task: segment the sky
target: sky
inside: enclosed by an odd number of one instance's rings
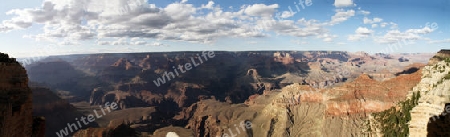
[[[200,51],[209,50],[232,51],[287,50],[307,51],[305,50],[348,51],[353,52],[362,51],[370,53],[435,53],[441,49],[450,49],[450,0],[435,0],[431,1],[417,0],[269,0],[139,0],[46,0],[20,1],[0,0],[0,51],[17,58],[40,56],[96,53],[162,52],[167,51]]]

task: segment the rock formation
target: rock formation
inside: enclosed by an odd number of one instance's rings
[[[367,114],[382,111],[394,105],[398,101],[406,97],[407,91],[419,82],[421,74],[419,71],[412,74],[406,74],[390,80],[381,82],[376,81],[364,74],[357,78],[353,81],[330,89],[316,89],[306,85],[294,84],[284,87],[281,91],[277,90],[273,91],[265,91],[264,95],[253,95],[247,100],[245,104],[231,104],[220,102],[213,100],[205,100],[194,104],[189,108],[180,113],[175,119],[185,119],[189,120],[188,125],[185,127],[194,130],[195,137],[214,136],[220,136],[228,133],[227,129],[232,129],[238,137],[244,137],[248,135],[259,136],[365,136],[373,134],[364,132],[365,121]],[[251,129],[243,133],[238,134],[234,131],[235,125],[239,125],[239,122],[249,120],[254,125]]]
[[[423,69],[423,74],[421,82],[411,91],[411,95],[414,92],[420,92],[421,96],[419,99],[419,104],[411,110],[411,120],[409,124],[409,128],[410,136],[414,137],[417,136],[449,136],[450,134],[448,130],[450,126],[449,124],[442,124],[438,126],[432,124],[436,124],[445,119],[450,112],[450,110],[448,107],[448,103],[450,103],[450,50],[441,50],[437,55],[430,60],[430,64]],[[433,130],[431,128],[435,126],[438,127]]]
[[[446,58],[450,58],[450,50],[442,50],[440,51],[434,56],[429,60],[428,64],[435,64],[440,61],[444,60]]]
[[[0,136],[5,137],[14,137],[37,136],[41,136],[43,131],[41,127],[43,120],[35,119],[39,123],[33,124],[32,109],[32,97],[30,88],[28,86],[28,79],[26,70],[13,58],[9,58],[8,54],[0,53],[0,98]],[[37,127],[33,127],[34,124]]]
[[[103,135],[108,130],[116,128],[123,124],[127,125],[139,132],[154,136],[165,135],[168,129],[187,129],[192,132],[182,130],[176,134],[199,137],[224,135],[230,133],[229,129],[233,129],[242,122],[249,121],[256,125],[252,129],[239,132],[239,136],[364,136],[370,133],[363,133],[363,124],[368,114],[385,110],[405,98],[408,91],[420,81],[421,72],[420,65],[414,70],[410,65],[415,62],[428,63],[411,55],[386,55],[372,56],[366,53],[353,53],[334,51],[313,51],[309,52],[291,51],[263,51],[257,52],[250,51],[246,52],[215,52],[216,56],[210,60],[157,86],[153,82],[168,72],[173,72],[176,66],[185,64],[198,56],[196,52],[142,53],[75,55],[49,57],[44,63],[30,64],[30,79],[49,84],[51,89],[58,93],[69,92],[68,96],[81,100],[69,100],[82,110],[110,102],[117,102],[119,109],[96,121],[101,128],[89,128],[76,133],[77,136]],[[409,62],[399,62],[399,57],[409,58]],[[56,75],[47,75],[56,71]]]
[[[77,109],[66,101],[57,96],[54,92],[47,88],[39,87],[35,85],[30,86],[33,93],[33,115],[40,116],[44,117],[46,122],[45,125],[45,129],[46,137],[58,137],[56,133],[60,131],[63,128],[67,126],[67,123],[72,123],[76,122],[75,118],[79,118],[85,116],[76,110]],[[98,125],[94,122],[84,126],[87,127],[98,127]]]

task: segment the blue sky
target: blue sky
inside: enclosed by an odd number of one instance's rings
[[[233,1],[183,0],[67,0],[23,1],[10,1],[2,0],[0,7],[0,52],[5,52],[15,57],[22,57],[87,53],[153,52],[166,51],[189,51],[212,50],[238,51],[253,50],[324,50],[363,51],[371,53],[411,53],[424,52],[433,53],[444,48],[450,48],[450,0],[423,1],[415,0],[285,0],[247,0]]]

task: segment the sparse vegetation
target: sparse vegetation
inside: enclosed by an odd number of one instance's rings
[[[437,67],[439,66],[435,65],[433,66],[433,70],[437,70]]]
[[[442,79],[437,82],[438,86],[440,84],[442,84],[443,80],[444,79]]]
[[[435,55],[435,56],[432,57],[435,58],[441,61],[442,60],[444,60],[446,62],[450,62],[450,58],[447,58]]]
[[[387,137],[391,137],[395,136],[400,137],[404,137],[408,136],[409,132],[408,122],[411,120],[411,116],[410,112],[418,103],[418,101],[420,97],[420,93],[418,91],[417,93],[413,93],[413,94],[412,98],[401,102],[399,102],[397,106],[394,106],[387,110],[380,112],[371,114],[374,116],[375,121],[374,125],[376,129],[377,128],[380,129],[384,136]],[[369,129],[370,132],[373,129]]]
[[[444,78],[446,80],[450,79],[450,72],[447,72],[449,73],[445,75]]]
[[[445,58],[444,61],[448,63],[446,64],[450,63],[450,58]]]

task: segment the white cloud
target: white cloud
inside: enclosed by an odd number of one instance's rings
[[[428,27],[425,27],[421,29],[409,29],[405,32],[408,33],[423,34],[425,34],[433,32],[434,30]]]
[[[213,9],[213,7],[215,3],[213,1],[209,1],[208,4],[204,5],[203,3],[201,6],[201,8],[209,9]]]
[[[432,44],[445,43],[450,43],[450,37],[449,39],[437,40],[429,41],[428,43]]]
[[[97,45],[110,45],[110,42],[108,41],[99,41],[98,40]]]
[[[371,27],[374,28],[378,27],[378,24],[372,24]]]
[[[359,10],[359,14],[360,13],[364,15],[369,15],[371,12],[363,10]]]
[[[80,43],[76,41],[73,41],[69,40],[67,41],[63,41],[58,43],[58,45],[80,45]]]
[[[391,25],[390,29],[397,29],[398,28],[398,24],[392,22],[388,23]]]
[[[154,42],[152,43],[146,45],[148,46],[168,46],[168,45],[158,42]]]
[[[364,17],[363,22],[365,24],[369,24],[378,23],[382,21],[383,19],[375,17],[376,18],[370,19],[366,17]]]
[[[405,40],[415,40],[424,39],[424,40],[426,39],[422,37],[422,35],[430,33],[434,31],[434,30],[428,27],[423,27],[425,28],[417,29],[409,29],[404,32],[400,32],[399,30],[392,30],[388,31],[385,35],[376,38],[375,41],[381,44],[389,44]]]
[[[247,5],[243,6],[237,11],[225,11],[218,5],[211,1],[207,4],[196,7],[186,1],[176,2],[163,7],[156,7],[155,4],[149,4],[144,0],[117,0],[113,1],[105,0],[45,0],[40,8],[16,9],[7,13],[13,16],[13,17],[0,23],[0,32],[6,32],[18,29],[25,29],[37,24],[43,26],[43,33],[35,35],[28,35],[27,38],[32,38],[38,41],[48,41],[63,44],[73,44],[81,40],[97,40],[97,45],[165,45],[160,43],[150,43],[147,41],[160,41],[164,40],[173,41],[182,41],[200,43],[211,43],[222,37],[236,37],[240,38],[253,37],[267,37],[273,32],[279,35],[285,35],[297,37],[308,37],[315,36],[325,41],[331,41],[336,35],[329,34],[327,29],[323,26],[337,24],[347,20],[355,14],[355,10],[336,10],[336,14],[332,17],[330,22],[319,22],[316,20],[309,20],[301,19],[296,21],[290,20],[275,20],[273,16],[279,6],[275,4],[270,5],[260,4]],[[285,11],[280,14],[284,18],[292,17],[294,13]],[[137,40],[133,38],[142,38]]]
[[[288,18],[293,16],[294,14],[295,16],[295,12],[285,11],[283,11],[281,15],[281,18]]]
[[[147,43],[148,42],[140,38],[131,38],[130,41],[130,45],[146,45]]]
[[[332,35],[325,33],[326,34],[319,35],[318,38],[320,38],[325,42],[333,42],[333,39],[337,37],[337,35]]]
[[[267,5],[263,4],[253,4],[255,5],[251,5],[245,8],[244,11],[247,15],[254,16],[263,16],[268,17],[266,16],[271,16],[275,13],[275,9],[279,8],[278,7],[278,4]]]
[[[167,18],[172,18],[172,19],[180,21],[181,20],[186,20],[190,18],[192,14],[196,13],[196,8],[192,6],[194,5],[188,4],[170,4],[165,8],[163,9],[166,14],[167,14]],[[157,15],[153,15],[152,13],[153,16],[146,17],[142,17],[143,20],[148,19],[155,18],[154,16],[158,17]],[[156,22],[156,20],[151,20],[152,22]]]
[[[15,29],[7,26],[1,25],[0,26],[0,33],[4,32],[8,32],[12,30],[13,30]]]
[[[350,41],[358,41],[364,39],[373,34],[374,31],[364,27],[359,27],[355,30],[355,34],[351,35],[349,35],[347,39]]]
[[[333,25],[338,24],[347,20],[351,17],[355,15],[355,11],[353,10],[346,10],[348,11],[340,10],[336,10],[336,11],[335,15],[331,17],[331,22],[330,20],[329,25]]]
[[[364,38],[366,38],[366,36],[362,35],[358,35],[354,34],[356,35],[349,35],[347,39],[350,41],[358,41]]]
[[[387,27],[385,26],[389,24],[385,22],[381,22],[383,23],[380,23],[380,27],[382,28]]]
[[[298,37],[319,36],[317,35],[323,34],[327,32],[323,27],[321,24],[314,20],[306,20],[303,18],[295,22],[291,20],[282,20],[278,21],[272,20],[272,24],[269,29],[279,34],[288,35]]]
[[[356,34],[369,35],[373,33],[373,30],[368,29],[364,27],[358,27],[355,31]]]
[[[355,6],[355,3],[354,5],[353,0],[335,0],[334,6],[337,7],[344,7]]]
[[[165,7],[161,8],[157,8],[154,4],[148,4],[143,0],[119,0],[115,1],[99,0],[86,0],[82,1],[74,0],[48,0],[44,2],[42,7],[30,9],[16,9],[7,13],[15,15],[13,18],[3,21],[0,25],[0,32],[7,32],[11,30],[29,28],[33,24],[44,24],[44,33],[32,37],[35,38],[45,39],[58,38],[69,38],[75,40],[83,40],[99,38],[141,37],[155,39],[188,41],[193,42],[208,43],[213,41],[219,37],[261,37],[266,35],[254,30],[254,25],[251,25],[253,21],[251,17],[244,14],[244,12],[252,16],[260,17],[272,15],[278,5],[271,5],[257,4],[249,6],[244,10],[233,12],[227,12],[217,8],[205,15],[198,15],[197,12],[199,8],[213,8],[214,2],[210,1],[207,5],[197,8],[191,4],[177,3],[169,4]],[[110,44],[120,44],[115,41]],[[99,44],[104,44],[107,42],[99,42]]]

